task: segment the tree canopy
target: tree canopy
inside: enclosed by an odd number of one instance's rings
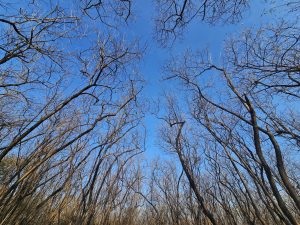
[[[299,1],[203,0],[157,0],[141,2],[132,0],[20,1],[11,2],[1,0],[0,6],[0,225],[12,224],[157,225],[220,225],[270,225],[275,224],[298,225],[300,221],[300,127],[299,118],[300,82]],[[222,38],[222,49],[216,49],[217,43],[207,47],[201,41],[215,38],[213,33],[201,33],[200,45],[189,47],[181,44],[192,35],[194,30],[202,26],[233,31]],[[160,62],[160,75],[149,79],[152,70],[145,66],[151,54]],[[148,89],[153,79],[167,87],[160,91],[158,86]],[[150,24],[151,35],[142,31]],[[153,157],[155,147],[161,157]],[[148,131],[154,128],[156,135]]]

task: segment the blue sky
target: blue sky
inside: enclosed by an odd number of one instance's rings
[[[173,56],[180,56],[187,49],[195,51],[207,48],[211,54],[213,60],[216,62],[221,58],[223,44],[225,40],[233,36],[237,36],[245,29],[249,27],[258,27],[266,21],[268,21],[268,14],[263,14],[264,4],[262,1],[252,1],[248,11],[244,13],[242,21],[237,24],[220,24],[212,26],[203,22],[197,18],[191,22],[185,30],[182,38],[175,41],[171,47],[163,48],[154,40],[154,27],[155,7],[153,0],[135,0],[133,4],[132,14],[127,26],[123,26],[119,31],[113,31],[121,34],[125,40],[133,40],[140,39],[141,46],[146,46],[144,55],[138,67],[142,76],[145,80],[145,85],[143,95],[148,100],[150,105],[167,92],[180,92],[177,86],[169,81],[163,81],[162,68],[165,62]],[[147,130],[147,147],[146,156],[151,157],[164,154],[158,146],[158,129],[161,123],[156,117],[147,112],[145,120],[145,126]],[[83,48],[85,44],[80,41],[75,43],[69,43],[65,46],[71,46],[72,50]],[[58,0],[56,1],[68,8],[72,8],[72,1],[66,0]],[[87,26],[94,26],[101,29],[101,25],[96,21],[92,24],[87,24]],[[95,38],[96,33],[92,33],[91,38]],[[75,83],[81,81],[74,80]],[[105,34],[106,29],[102,30]],[[73,69],[76,70],[75,66]]]
[[[133,20],[125,29],[125,35],[133,39],[137,37],[141,39],[141,43],[147,45],[145,54],[139,67],[146,83],[143,95],[147,97],[150,102],[155,101],[166,92],[180,91],[176,86],[168,81],[163,81],[162,67],[167,60],[174,56],[180,56],[187,49],[195,51],[207,48],[211,54],[214,61],[217,62],[221,57],[224,40],[240,34],[245,29],[249,27],[259,27],[263,22],[268,21],[268,14],[263,14],[264,6],[260,1],[252,1],[250,8],[245,14],[241,22],[237,24],[220,24],[212,26],[203,22],[199,19],[194,20],[187,28],[182,38],[175,41],[171,47],[163,48],[153,39],[154,24],[153,20],[155,13],[154,5],[152,0],[145,0],[141,1],[136,1],[133,5]],[[145,119],[145,125],[147,129],[147,147],[146,156],[151,158],[159,156],[165,155],[158,145],[158,129],[161,123],[156,117],[148,113]]]

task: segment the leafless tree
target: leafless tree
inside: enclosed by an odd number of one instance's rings
[[[248,0],[244,0],[240,1],[234,0],[227,1],[209,0],[198,1],[190,0],[156,0],[156,8],[157,14],[156,19],[156,34],[157,38],[160,43],[165,44],[175,39],[184,33],[184,28],[195,19],[199,19],[205,21],[209,23],[214,24],[218,22],[229,23],[234,23],[238,22],[241,18],[244,11],[248,8],[249,2]]]
[[[300,220],[300,177],[299,150],[300,146],[299,103],[300,70],[299,63],[299,24],[285,20],[254,30],[247,30],[240,35],[226,41],[222,63],[214,63],[208,52],[194,53],[188,50],[182,59],[174,58],[165,68],[167,82],[179,82],[182,95],[167,96],[163,110],[166,114],[160,118],[163,123],[159,132],[161,148],[171,157],[151,162],[149,167],[142,162],[142,153],[145,149],[145,133],[141,126],[145,111],[144,102],[140,100],[144,82],[136,68],[142,54],[139,44],[129,42],[114,33],[120,27],[119,35],[133,13],[133,0],[79,0],[70,5],[62,4],[58,2],[28,1],[6,4],[0,1],[2,12],[0,19],[0,224],[43,224],[168,225],[233,224],[266,225],[277,224],[298,225]],[[239,21],[243,11],[248,7],[249,1],[163,1],[158,0],[156,25],[158,37],[163,42],[177,36],[196,17],[210,23],[224,22],[234,23]],[[297,6],[297,2],[290,2],[287,6]]]
[[[299,223],[299,190],[298,175],[299,162],[298,127],[296,118],[299,113],[294,104],[298,104],[298,51],[299,45],[296,25],[281,23],[270,27],[266,27],[254,32],[247,31],[240,39],[230,41],[226,48],[226,53],[223,67],[212,63],[209,56],[206,52],[199,54],[187,53],[182,60],[173,60],[167,67],[167,79],[177,79],[186,87],[188,101],[186,110],[180,110],[179,105],[169,101],[169,114],[165,119],[170,127],[167,142],[176,153],[192,188],[199,202],[202,206],[203,213],[210,219],[210,214],[206,214],[203,202],[208,201],[221,208],[224,212],[215,214],[217,223],[225,222],[239,224],[271,224],[275,223],[294,224]],[[199,187],[203,178],[195,176],[192,162],[197,162],[199,157],[204,156],[208,164],[207,168],[201,165],[195,166],[204,174],[209,173],[215,178],[213,183],[205,192],[201,192]],[[224,213],[231,216],[226,218],[219,218]],[[237,203],[237,207],[232,208],[233,201]]]
[[[127,44],[113,37],[108,33],[92,38],[86,33],[81,33],[83,29],[94,29],[94,27],[84,27],[84,21],[89,19],[80,14],[80,5],[73,9],[77,14],[58,5],[44,7],[43,3],[29,2],[19,11],[14,11],[14,7],[7,8],[7,15],[1,17],[1,51],[3,52],[1,60],[1,89],[0,162],[5,174],[1,178],[0,202],[1,214],[1,224],[40,224],[55,221],[60,225],[62,220],[61,213],[67,213],[66,206],[73,204],[73,213],[78,210],[74,223],[92,224],[95,219],[95,213],[99,211],[98,205],[103,202],[103,211],[107,210],[107,216],[121,204],[123,196],[130,194],[121,188],[125,179],[128,164],[132,164],[132,158],[143,151],[141,145],[143,138],[137,131],[143,114],[139,107],[138,95],[141,90],[141,80],[134,71],[134,64],[140,57],[140,50],[136,44]],[[72,49],[70,43],[78,43],[89,40],[82,48]]]

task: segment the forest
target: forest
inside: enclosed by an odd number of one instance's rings
[[[0,225],[196,225],[300,225],[300,1],[294,0],[56,0],[0,0]],[[207,30],[224,29],[224,35],[201,31],[206,26]],[[223,42],[205,46],[206,40],[213,42],[217,37]],[[145,69],[147,61],[150,68],[159,67],[158,73]],[[165,86],[150,87],[152,80]],[[188,38],[195,38],[197,46]]]

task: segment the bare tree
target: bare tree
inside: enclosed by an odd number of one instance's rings
[[[300,173],[299,154],[300,140],[299,109],[299,25],[286,20],[255,30],[248,30],[226,42],[222,63],[213,63],[207,51],[197,54],[187,51],[182,59],[175,58],[165,67],[166,81],[175,80],[181,84],[182,97],[177,93],[166,98],[162,127],[159,132],[161,147],[165,152],[170,153],[170,158],[154,161],[149,168],[143,163],[141,154],[145,149],[145,131],[141,128],[146,106],[140,99],[144,81],[137,71],[137,64],[143,54],[139,44],[125,41],[121,33],[133,13],[133,0],[79,0],[70,5],[57,2],[29,1],[8,4],[0,3],[3,12],[0,17],[0,203],[0,224],[65,224],[146,225],[167,224],[171,225],[230,224],[268,225],[275,224],[297,225],[300,220]],[[165,42],[183,32],[185,27],[196,17],[212,24],[219,22],[237,23],[248,6],[249,1],[162,1],[158,0],[156,27],[159,41]],[[298,2],[292,2],[284,7],[297,6]]]
[[[182,82],[188,92],[188,103],[187,110],[179,110],[179,106],[170,106],[169,114],[165,120],[175,129],[169,134],[174,143],[170,147],[177,152],[179,160],[187,175],[192,180],[191,187],[199,185],[200,180],[192,177],[192,166],[187,166],[189,161],[195,161],[204,151],[209,168],[197,166],[204,173],[214,171],[212,176],[217,178],[212,185],[214,192],[210,189],[206,192],[213,197],[213,202],[230,214],[235,223],[262,224],[282,223],[287,224],[297,224],[299,220],[299,189],[298,178],[294,171],[299,168],[297,159],[299,150],[298,139],[298,126],[295,118],[299,112],[294,106],[298,101],[298,42],[297,27],[281,23],[271,27],[262,28],[255,33],[246,32],[241,39],[230,41],[226,49],[225,66],[217,66],[210,61],[207,52],[199,55],[187,53],[181,61],[175,59],[167,67],[168,79],[176,78]],[[233,209],[223,196],[234,198],[229,202],[236,202],[239,208]],[[193,148],[198,154],[191,154],[191,147],[195,139],[202,144]],[[185,144],[186,153],[181,150],[177,150],[185,138],[189,144]],[[190,116],[183,117],[181,113],[186,113]],[[184,123],[187,127],[183,133]],[[205,194],[201,192],[202,198]]]
[[[248,8],[249,2],[248,0],[237,1],[237,0],[224,1],[210,0],[197,1],[191,0],[156,0],[157,7],[156,8],[157,13],[156,22],[156,35],[159,42],[165,44],[171,40],[173,40],[184,33],[184,28],[195,19],[199,19],[205,21],[209,23],[214,24],[218,22],[229,23],[234,23],[238,22],[241,18],[244,11]]]
[[[9,173],[1,177],[0,203],[1,213],[1,224],[32,224],[51,223],[52,220],[61,223],[61,210],[65,211],[68,204],[74,203],[74,209],[80,213],[74,223],[81,221],[86,224],[93,223],[100,201],[106,201],[108,213],[115,209],[109,209],[113,203],[127,194],[119,191],[122,185],[121,178],[126,175],[125,169],[134,156],[143,151],[141,145],[143,137],[136,133],[143,115],[137,97],[141,90],[141,80],[134,71],[134,64],[140,57],[140,50],[136,44],[127,44],[107,34],[91,38],[89,32],[81,34],[85,20],[89,19],[80,14],[80,5],[73,9],[77,14],[58,5],[44,7],[42,3],[30,2],[19,11],[14,11],[14,7],[7,9],[7,15],[3,16],[0,21],[4,28],[1,35],[1,50],[3,54],[1,61],[1,89],[0,162],[5,171],[9,168]],[[71,49],[70,43],[79,43],[86,40],[90,42],[77,49]],[[14,166],[6,166],[8,162]]]

